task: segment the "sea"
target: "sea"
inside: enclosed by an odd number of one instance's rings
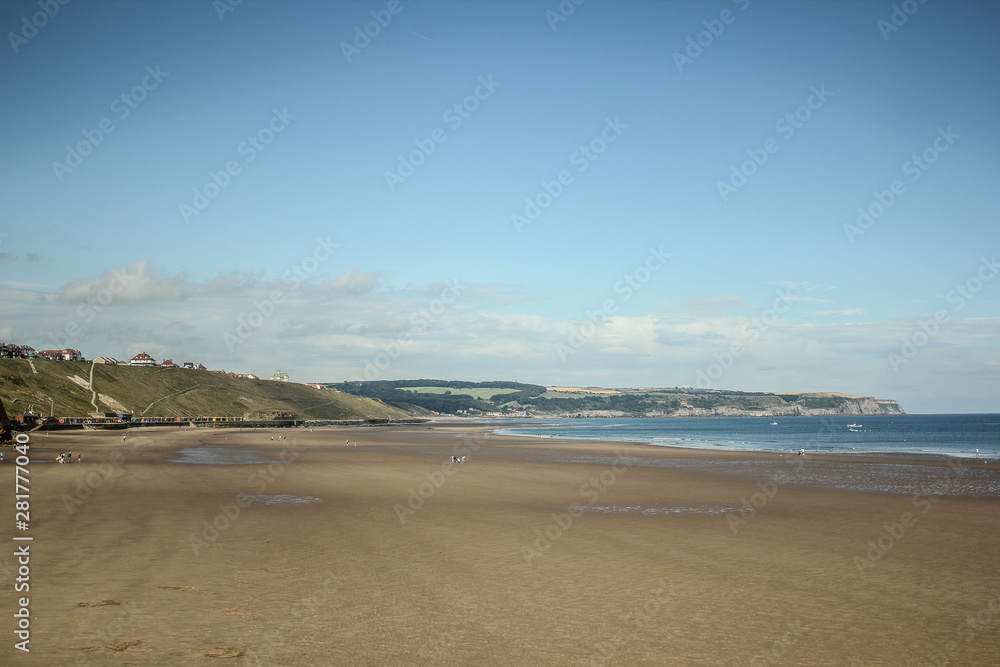
[[[634,418],[568,419],[539,420],[534,424],[497,429],[497,433],[548,438],[633,442],[660,446],[739,451],[776,452],[797,452],[802,449],[815,454],[906,455],[971,459],[1000,459],[1000,414],[952,414],[930,415],[906,415],[803,417]]]

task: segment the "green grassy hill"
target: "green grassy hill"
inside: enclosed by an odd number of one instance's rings
[[[688,388],[660,388],[618,389],[587,387],[550,387],[512,382],[467,382],[423,379],[415,380],[348,382],[332,385],[343,392],[380,399],[403,410],[415,405],[434,412],[472,416],[511,413],[526,414],[539,417],[566,416],[608,417],[612,416],[687,417],[714,416],[761,416],[906,414],[895,401],[827,392],[775,394],[768,392],[751,392]]]
[[[405,412],[375,399],[316,389],[303,384],[241,379],[204,371],[175,368],[148,368],[94,364],[93,369],[93,386],[97,410],[92,403],[93,393],[89,387],[91,363],[33,361],[36,374],[26,360],[0,359],[0,395],[10,416],[33,408],[44,416],[69,417],[84,417],[94,412],[133,412],[136,417],[230,417],[263,418],[275,413],[289,413],[299,419],[403,419],[410,416]]]

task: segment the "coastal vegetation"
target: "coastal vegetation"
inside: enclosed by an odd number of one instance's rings
[[[829,392],[793,393],[747,392],[692,388],[644,388],[616,389],[589,387],[551,387],[513,382],[470,382],[420,379],[391,381],[349,382],[327,385],[341,392],[378,399],[404,410],[422,409],[437,413],[458,415],[573,416],[641,416],[658,417],[681,416],[758,416],[904,414],[903,409],[894,401]]]
[[[268,419],[278,415],[301,419],[339,420],[360,419],[398,419],[410,417],[405,412],[370,398],[319,389],[299,383],[244,379],[197,369],[125,366],[59,361],[0,359],[0,396],[10,416],[30,412],[39,417],[83,417],[106,413],[128,413],[135,417],[227,417],[249,419]]]

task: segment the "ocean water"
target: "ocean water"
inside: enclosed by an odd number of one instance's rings
[[[498,429],[497,433],[541,437],[632,442],[663,446],[742,451],[789,452],[805,449],[807,453],[846,454],[912,454],[976,459],[977,455],[982,459],[1000,459],[1000,414],[948,414],[944,415],[902,415],[770,418],[766,417],[577,419],[540,420],[536,424]]]

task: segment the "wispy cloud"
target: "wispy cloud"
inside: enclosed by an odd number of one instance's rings
[[[857,316],[864,315],[864,309],[845,309],[843,310],[818,311],[814,314],[822,316],[830,316],[834,315],[843,316]]]

